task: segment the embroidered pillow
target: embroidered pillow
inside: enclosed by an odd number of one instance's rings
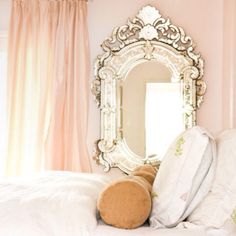
[[[215,143],[213,137],[204,129],[198,126],[196,126],[183,132],[172,144],[169,148],[162,162],[159,170],[154,182],[153,189],[153,205],[150,220],[151,226],[156,228],[163,227],[173,227],[183,220],[191,213],[207,194],[213,179],[215,170]]]
[[[218,156],[217,166],[215,179],[211,190],[208,194],[204,200],[196,210],[189,216],[188,221],[194,224],[202,225],[217,228],[227,228],[230,224],[231,230],[234,230],[236,236],[236,129],[232,129],[222,133],[217,140]]]

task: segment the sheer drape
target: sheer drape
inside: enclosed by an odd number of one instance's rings
[[[90,171],[90,167],[86,145],[88,85],[89,69],[88,64],[87,19],[87,1],[71,0],[13,0],[9,37],[8,77],[9,127],[7,166],[6,171],[7,175],[24,174],[45,169],[58,170]]]

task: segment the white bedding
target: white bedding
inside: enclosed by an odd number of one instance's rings
[[[169,147],[167,152],[163,158],[162,163],[159,169],[154,182],[152,191],[159,197],[153,197],[153,205],[150,220],[151,226],[158,228],[172,227],[177,225],[189,216],[200,203],[208,193],[214,177],[216,164],[215,145],[214,139],[208,131],[203,128],[198,126],[194,126],[180,134]]]
[[[115,228],[111,226],[103,225],[99,225],[96,229],[93,235],[94,236],[209,236],[204,230],[196,229],[190,229],[192,230],[186,229],[179,229],[175,228],[171,229],[155,229],[151,227],[148,226],[148,225],[140,227],[136,229],[128,230]],[[223,236],[225,235],[220,235]]]
[[[30,180],[21,179],[17,182],[6,182],[0,183],[0,236],[110,236],[155,236],[153,235],[167,236],[227,236],[221,233],[219,234],[206,234],[204,230],[200,229],[160,229],[156,230],[150,227],[145,226],[132,230],[124,230],[101,224],[98,225],[96,214],[96,200],[99,193],[110,181],[107,176],[92,174],[84,174],[65,172],[50,172]]]
[[[83,174],[64,172],[50,172],[32,180],[21,180],[17,182],[0,183],[0,236],[84,236],[91,235],[97,226],[96,211],[96,201],[98,194],[101,190],[110,181],[105,176],[99,175]]]

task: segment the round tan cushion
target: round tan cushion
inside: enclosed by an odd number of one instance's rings
[[[144,178],[136,176],[130,176],[118,180],[109,185],[100,195],[99,197],[97,206],[101,216],[105,223],[121,228],[130,229],[135,228],[143,224],[147,219],[150,213],[151,209],[151,201],[150,192],[152,186]]]

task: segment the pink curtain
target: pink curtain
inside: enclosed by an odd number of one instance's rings
[[[55,170],[90,171],[90,165],[87,150],[86,140],[88,95],[89,61],[87,23],[87,2],[80,0],[13,0],[9,37],[8,76],[8,95],[9,108],[8,115],[9,121],[7,166],[6,171],[7,175],[16,175],[25,174],[46,169]]]

